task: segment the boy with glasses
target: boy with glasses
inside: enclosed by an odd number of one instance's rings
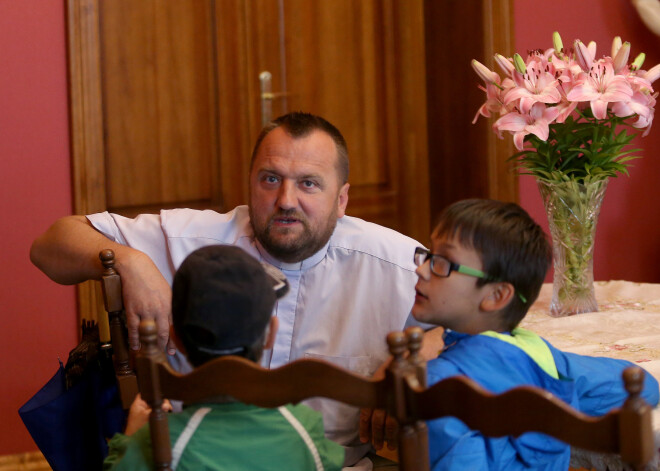
[[[444,211],[432,235],[431,251],[419,247],[415,252],[418,280],[412,314],[418,321],[445,326],[445,347],[438,357],[428,363],[428,386],[449,377],[465,374],[493,393],[500,393],[517,386],[532,385],[545,389],[574,407],[589,415],[602,415],[621,405],[626,397],[620,373],[631,363],[621,360],[583,356],[559,351],[536,334],[517,326],[539,294],[550,260],[550,247],[543,231],[521,207],[511,203],[476,199],[456,202]],[[567,470],[569,465],[570,446],[540,433],[527,433],[517,437],[488,438],[468,428],[457,419],[449,417],[428,421],[430,457],[433,470],[456,469],[522,469]],[[642,397],[654,406],[658,403],[658,382],[647,373]]]

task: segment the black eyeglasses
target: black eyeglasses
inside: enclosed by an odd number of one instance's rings
[[[449,277],[452,271],[479,278],[489,281],[501,281],[477,269],[458,264],[453,262],[441,255],[432,253],[426,249],[421,247],[416,247],[414,254],[414,261],[417,266],[422,266],[426,261],[430,259],[430,269],[433,274],[440,277]],[[526,298],[516,290],[517,295],[523,303],[528,302]]]

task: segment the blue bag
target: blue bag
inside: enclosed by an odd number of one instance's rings
[[[108,453],[107,440],[123,430],[126,414],[122,407],[117,384],[112,366],[98,358],[98,354],[94,351],[95,358],[84,365],[84,371],[79,371],[74,382],[68,377],[61,362],[56,374],[30,399],[19,410],[19,414],[32,437],[54,471],[92,471],[101,469],[103,460]]]

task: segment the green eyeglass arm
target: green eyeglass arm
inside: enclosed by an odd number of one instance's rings
[[[458,265],[457,272],[461,273],[479,278],[488,279],[492,278],[483,272],[479,270],[462,265]],[[526,297],[516,290],[516,293],[520,300],[525,304],[527,303]]]
[[[461,273],[479,278],[489,279],[490,277],[488,276],[483,272],[479,270],[462,265],[458,265],[457,272]]]

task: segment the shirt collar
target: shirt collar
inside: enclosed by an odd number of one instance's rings
[[[329,245],[329,241],[318,251],[311,256],[299,262],[291,263],[283,262],[271,256],[256,238],[255,239],[256,246],[262,258],[268,263],[282,270],[293,271],[304,271],[318,264],[326,256]]]

